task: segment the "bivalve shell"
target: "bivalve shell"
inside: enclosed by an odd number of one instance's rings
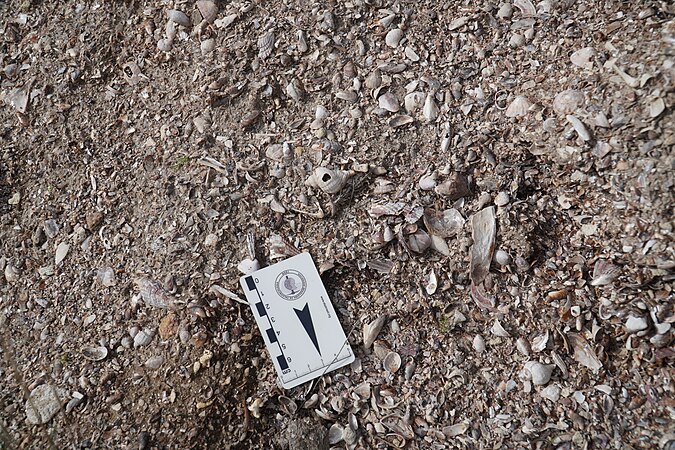
[[[526,97],[522,96],[517,96],[511,103],[506,110],[505,113],[506,116],[512,118],[525,116],[529,111],[529,109],[532,105]]]
[[[102,346],[98,346],[96,347],[85,347],[81,350],[83,356],[87,359],[94,361],[100,361],[106,358],[108,354],[107,348]]]
[[[385,370],[392,373],[396,373],[400,369],[402,361],[400,356],[398,353],[391,351],[385,357],[383,361],[383,366]]]

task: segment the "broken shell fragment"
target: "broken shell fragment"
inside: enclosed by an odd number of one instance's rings
[[[400,28],[396,28],[391,30],[387,33],[385,37],[385,41],[386,45],[392,48],[396,48],[398,46],[403,34],[402,30]]]
[[[586,47],[581,49],[574,52],[570,57],[571,62],[575,65],[582,68],[589,70],[593,68],[593,61],[592,61],[596,54],[595,50],[591,47]]]
[[[184,13],[178,10],[169,10],[167,13],[169,20],[177,24],[185,27],[189,27],[190,23],[188,16]]]
[[[576,333],[569,333],[567,336],[570,343],[574,351],[574,359],[579,363],[597,373],[602,367],[602,365],[594,351],[584,337]]]
[[[545,365],[540,363],[536,361],[529,361],[525,363],[525,370],[529,372],[532,382],[536,386],[544,385],[548,383],[551,377],[553,371],[554,365]]]
[[[491,332],[495,335],[501,337],[509,337],[510,335],[503,327],[498,319],[496,319],[491,329]]]
[[[107,347],[99,346],[97,347],[84,347],[82,350],[82,355],[87,359],[94,361],[100,361],[106,358],[108,353]]]
[[[484,280],[488,273],[494,249],[494,244],[496,235],[495,206],[490,206],[473,215],[471,219],[473,244],[470,250],[470,276],[474,284],[478,285]]]
[[[373,321],[367,324],[364,324],[363,331],[363,344],[365,348],[369,348],[373,344],[385,323],[386,319],[386,315],[382,315]]]
[[[461,231],[466,221],[459,212],[453,208],[443,211],[437,211],[428,207],[424,213],[423,220],[429,234],[446,238],[456,235],[457,233]]]
[[[665,108],[665,101],[660,97],[651,100],[649,106],[649,115],[652,119],[656,118],[664,112]]]
[[[439,114],[439,109],[434,98],[432,94],[428,94],[426,97],[423,108],[423,115],[427,122],[432,122],[436,120]]]
[[[431,190],[435,188],[437,184],[436,179],[436,174],[434,173],[430,173],[432,174],[427,174],[422,176],[419,181],[418,184],[419,188],[426,191]]]
[[[593,286],[602,286],[610,284],[619,276],[620,272],[619,268],[613,264],[606,260],[602,259],[598,259],[594,266],[593,274],[593,278],[590,284]]]
[[[201,13],[202,17],[206,22],[211,23],[215,20],[218,12],[218,8],[213,0],[198,0],[196,3],[197,7]]]
[[[260,269],[260,264],[258,260],[254,259],[246,258],[239,263],[237,267],[240,272],[245,275],[249,275],[254,272]]]
[[[446,181],[436,186],[434,190],[437,194],[449,197],[451,201],[457,200],[468,195],[470,192],[468,180],[466,176],[458,172],[453,172]]]
[[[411,116],[405,115],[398,115],[393,117],[389,120],[389,124],[392,128],[396,128],[404,126],[409,124],[413,122],[414,120]]]
[[[384,109],[390,112],[398,112],[400,108],[398,100],[394,94],[388,92],[378,97],[378,103],[379,107]]]
[[[402,361],[400,356],[398,353],[391,351],[385,357],[383,361],[383,366],[385,370],[392,373],[396,373],[400,369]]]
[[[144,302],[150,306],[161,308],[169,308],[174,309],[176,305],[174,297],[165,291],[163,287],[158,283],[147,278],[142,277],[134,280],[134,283],[139,287],[140,295]]]
[[[305,185],[316,187],[328,194],[335,194],[342,190],[347,183],[350,173],[339,169],[334,170],[323,167],[318,167],[310,177],[306,180]]]
[[[258,54],[259,58],[264,60],[271,55],[274,49],[275,40],[275,36],[273,31],[269,31],[258,39],[257,43],[258,47]]]
[[[418,253],[422,253],[426,251],[431,245],[431,240],[429,236],[424,230],[418,230],[414,233],[408,237],[408,244],[411,251]]]
[[[573,115],[567,115],[566,118],[572,125],[574,129],[582,140],[589,141],[591,137],[590,133],[582,121]]]
[[[432,270],[429,276],[429,279],[426,286],[425,285],[425,289],[428,295],[431,295],[435,293],[437,289],[438,285],[437,277],[436,276],[433,270]]]

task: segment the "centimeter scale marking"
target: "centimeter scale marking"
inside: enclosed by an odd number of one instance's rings
[[[241,283],[278,374],[280,383],[283,387],[288,389],[318,377],[327,372],[351,363],[355,357],[349,345],[311,257],[307,252],[240,278]]]

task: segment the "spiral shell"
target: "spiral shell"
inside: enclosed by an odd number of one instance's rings
[[[305,185],[316,187],[328,194],[335,194],[342,190],[346,184],[350,175],[349,172],[337,169],[336,170],[328,169],[324,167],[318,167],[310,177],[306,181]]]

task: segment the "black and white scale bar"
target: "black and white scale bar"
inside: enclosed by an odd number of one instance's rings
[[[271,344],[277,343],[281,355],[277,356],[277,360],[282,370],[288,369],[288,364],[286,360],[286,357],[277,339],[277,334],[268,316],[259,291],[252,276],[245,277],[247,288],[248,286],[249,291],[256,291],[259,301],[255,304],[257,312],[261,318],[266,317],[270,327],[266,331],[267,337]]]

